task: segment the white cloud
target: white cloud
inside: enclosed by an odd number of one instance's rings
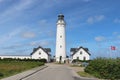
[[[116,23],[120,23],[120,19],[117,18],[113,21]]]
[[[117,38],[115,39],[120,39],[120,35],[119,32],[113,32],[113,35]]]
[[[45,46],[49,46],[51,43],[48,41],[42,41],[41,43],[40,41],[40,45]]]
[[[93,17],[89,17],[87,20],[87,23],[92,24],[94,23],[94,21]]]
[[[13,44],[9,46],[2,47],[2,49],[14,49],[19,48],[23,46],[22,44]]]
[[[87,23],[91,24],[102,21],[105,17],[104,15],[99,15],[95,16],[92,16],[87,19]]]
[[[50,22],[50,21],[45,20],[47,19],[42,19],[38,21],[38,23],[39,27],[42,32],[42,33],[46,33],[47,32],[47,33],[52,29],[55,27],[51,27],[55,24],[51,23]],[[44,34],[46,35],[48,34]]]
[[[32,42],[30,42],[29,45],[32,46],[37,46],[38,44],[38,42],[34,41]]]
[[[118,39],[120,39],[120,35],[119,34]]]
[[[49,22],[48,24],[47,20],[43,19],[38,22],[38,23],[41,27],[45,28],[44,27],[48,26]]]
[[[94,40],[98,41],[98,42],[106,40],[104,39],[106,38],[102,36],[98,36],[94,38],[96,39]]]
[[[23,38],[32,38],[36,37],[35,33],[31,32],[24,32],[22,35]]]
[[[54,37],[55,35],[55,31],[48,31],[47,34],[49,37]]]
[[[9,14],[14,15],[14,13],[17,13],[15,12],[20,11],[28,8],[29,6],[29,4],[30,6],[33,1],[31,0],[21,0],[21,2],[20,3],[10,7],[9,9],[4,12],[3,11],[3,15],[8,15]]]
[[[113,35],[115,35],[119,34],[119,32],[113,32]]]
[[[51,41],[47,40],[42,40],[38,41],[34,41],[30,42],[30,46],[49,46],[53,43]]]
[[[0,13],[0,18],[1,22],[0,23],[3,23],[9,20],[14,18],[18,15],[24,11],[22,10],[28,9],[31,5],[33,2],[33,0],[21,0],[17,5],[17,3],[14,5],[10,5],[8,9],[4,10],[5,11]],[[2,1],[3,0],[1,0],[1,1]],[[12,18],[11,19],[11,17],[12,17]]]
[[[1,40],[0,38],[0,44],[4,43],[9,40],[16,36],[17,35],[21,32],[21,28],[17,29],[15,29],[15,30],[4,35],[0,36]]]
[[[5,0],[0,0],[0,3],[4,1]]]
[[[95,19],[98,21],[100,21],[104,19],[106,17],[103,15],[98,15],[100,16],[95,16]]]

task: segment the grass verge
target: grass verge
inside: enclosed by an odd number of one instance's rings
[[[23,71],[28,70],[32,68],[33,68],[44,65],[45,64],[41,62],[29,61],[0,61],[0,79],[3,78],[14,75]]]

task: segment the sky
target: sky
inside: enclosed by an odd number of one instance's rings
[[[0,0],[0,55],[30,55],[30,54],[33,50],[33,48],[38,48],[36,47],[41,46],[44,48],[51,48],[52,52],[50,53],[53,55],[55,54],[56,34],[56,23],[59,14],[64,14],[66,23],[66,41],[67,55],[70,55],[70,48],[77,48],[81,46],[88,48],[90,53],[91,53],[91,58],[102,57],[120,57],[120,9],[119,11],[120,5],[120,0]],[[111,50],[111,46],[115,46],[117,50]]]

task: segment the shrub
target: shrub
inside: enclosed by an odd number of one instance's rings
[[[16,62],[23,61],[32,61],[35,62],[33,61],[37,62],[35,61],[46,63],[48,61],[45,59],[25,59],[27,58],[23,59],[18,59],[20,58],[16,59],[8,58],[3,58],[5,59],[0,59],[2,61],[10,61],[8,62],[13,61],[18,61]]]
[[[89,60],[81,60],[75,59],[71,62],[73,63],[80,62],[87,62],[87,63],[91,61]]]
[[[2,73],[0,73],[0,77],[3,77],[5,75]]]
[[[40,62],[46,63],[48,61],[45,59],[40,59]]]
[[[87,72],[99,78],[110,79],[120,79],[120,74],[119,76],[120,72],[120,59],[119,58],[115,59],[100,58],[95,58],[97,59],[92,60],[86,68],[85,67],[85,72]]]

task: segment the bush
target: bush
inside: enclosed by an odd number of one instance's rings
[[[120,58],[114,59],[101,58],[97,58],[97,59],[92,60],[89,64],[85,69],[85,72],[89,73],[99,78],[110,79],[120,79],[120,74],[119,76],[120,72]]]
[[[87,63],[91,61],[89,60],[81,60],[75,59],[71,62],[73,63],[80,62],[87,62]]]
[[[48,61],[45,59],[40,59],[40,62],[46,63]]]
[[[2,73],[0,73],[0,77],[3,77],[5,75]]]
[[[35,62],[33,61],[37,62],[41,62],[46,63],[48,61],[45,59],[18,59],[20,58],[16,59],[8,58],[3,58],[5,59],[0,59],[0,61],[10,61],[8,62],[13,61],[18,61],[16,62],[23,61],[32,61]]]

